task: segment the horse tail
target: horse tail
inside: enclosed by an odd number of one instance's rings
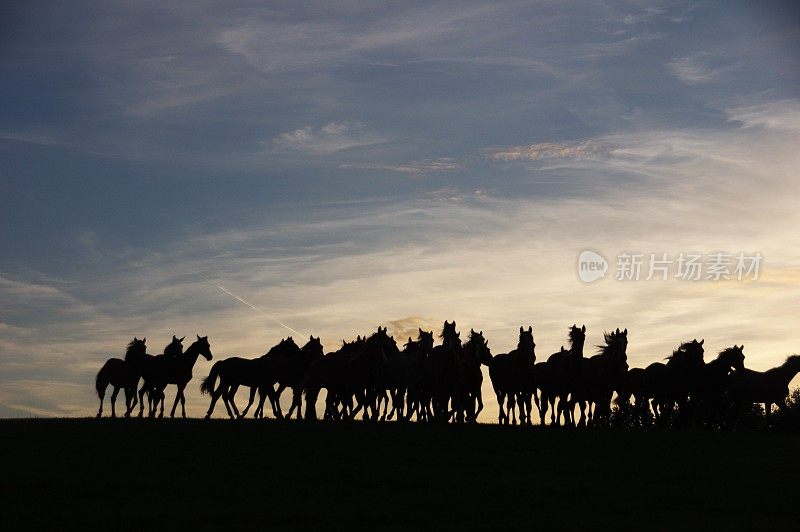
[[[96,375],[95,382],[95,389],[98,397],[102,397],[105,390],[108,385],[109,380],[106,374],[107,370],[108,362],[106,362]]]
[[[223,361],[218,361],[213,365],[209,374],[201,383],[200,390],[202,394],[210,394],[213,392],[216,379],[220,372],[220,366]]]

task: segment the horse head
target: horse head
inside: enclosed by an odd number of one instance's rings
[[[489,347],[488,346],[488,340],[485,339],[482,331],[477,332],[471,329],[469,338],[467,344],[465,344],[463,351],[467,356],[471,356],[478,367],[482,364],[489,366],[493,358]]]
[[[528,356],[535,358],[534,352],[535,348],[535,344],[531,325],[526,331],[521,325],[519,333],[519,339],[517,348],[518,352],[523,353]]]
[[[461,346],[460,335],[456,330],[456,322],[449,323],[445,320],[442,332],[440,336],[443,342],[442,345],[448,349],[457,349]]]
[[[575,323],[569,330],[570,351],[574,354],[582,357],[585,341],[586,328],[584,324],[580,329]]]
[[[428,353],[432,350],[434,342],[434,335],[432,331],[424,331],[420,328],[418,328],[419,333],[418,336],[417,343],[422,350]]]
[[[168,356],[177,356],[183,353],[183,347],[182,343],[185,337],[179,339],[174,334],[171,341],[166,347],[165,346],[163,353]]]
[[[210,348],[210,344],[208,340],[208,336],[201,337],[197,334],[197,340],[188,348],[184,354],[186,355],[203,356],[206,360],[210,361],[213,357]]]
[[[622,331],[618,328],[614,331],[604,333],[605,346],[600,346],[602,354],[607,355],[615,366],[619,368],[621,373],[627,373],[628,368],[627,359],[627,347],[628,343],[627,332],[627,328]]]
[[[146,354],[146,338],[140,339],[139,340],[136,336],[128,345],[126,349],[125,360],[127,361],[131,361],[134,359],[138,359]]]
[[[316,337],[316,338],[311,335],[308,342],[305,344],[301,350],[304,354],[308,355],[312,360],[322,357],[324,353],[323,348],[320,337]]]
[[[717,359],[721,360],[726,367],[736,370],[744,370],[744,362],[745,356],[743,352],[743,345],[741,346],[734,345],[733,347],[729,347],[720,352]]]

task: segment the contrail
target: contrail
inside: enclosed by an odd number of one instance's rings
[[[305,335],[299,332],[285,324],[276,318],[265,312],[261,309],[252,304],[220,285],[200,275],[204,280],[216,287],[223,292],[229,295],[273,321],[288,330],[301,337]]]

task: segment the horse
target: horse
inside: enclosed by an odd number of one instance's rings
[[[163,402],[163,394],[160,396],[158,391],[143,385],[138,392],[138,403],[140,407],[139,418],[143,415],[144,401],[143,394],[148,393],[149,412],[153,410],[156,403],[160,401]],[[183,352],[183,347],[182,343],[185,337],[179,339],[174,334],[171,341],[162,351],[162,355],[168,357],[175,357]],[[146,353],[137,359],[136,364],[137,369],[140,376],[143,378],[152,366],[155,356]],[[129,417],[137,403],[135,396],[134,399],[128,408],[125,415]]]
[[[146,354],[146,338],[140,339],[134,337],[127,347],[124,359],[114,358],[108,359],[97,374],[95,380],[95,388],[100,401],[100,406],[96,417],[100,418],[102,415],[105,392],[109,384],[114,387],[111,398],[111,417],[116,417],[115,404],[120,388],[124,390],[125,396],[126,412],[124,416],[128,417],[130,411],[136,404],[136,390],[140,377],[139,362]]]
[[[700,377],[690,400],[689,410],[700,424],[712,425],[716,422],[717,415],[724,407],[728,378],[734,371],[744,371],[744,359],[743,346],[734,346],[723,349],[714,360],[705,363]]]
[[[265,392],[272,391],[274,383],[278,383],[279,387],[273,394],[268,394],[272,405],[273,411],[277,411],[277,417],[283,418],[280,406],[280,396],[287,387],[292,389],[292,402],[287,417],[291,419],[293,412],[297,411],[297,418],[301,419],[302,407],[302,389],[300,385],[311,364],[323,356],[323,347],[319,337],[315,338],[311,335],[308,342],[301,348],[290,352],[280,351],[268,357],[267,362],[271,369],[268,374],[274,375],[274,382],[263,382],[259,388],[260,398],[256,413],[263,416],[263,408]]]
[[[392,420],[396,413],[398,421],[408,420],[415,412],[418,420],[424,414],[419,410],[426,407],[423,398],[427,359],[434,345],[433,333],[418,328],[418,338],[415,342],[410,336],[402,352],[388,358],[388,389],[390,393],[392,402],[392,408],[386,419]]]
[[[699,341],[695,339],[680,344],[667,359],[667,364],[658,362],[651,364],[644,369],[639,386],[639,393],[642,399],[651,403],[655,422],[662,422],[666,420],[665,416],[671,415],[676,405],[681,416],[685,417],[687,403],[690,395],[698,388],[704,369],[705,364],[703,358],[704,350],[703,346],[704,340]]]
[[[201,383],[200,390],[202,394],[210,394],[211,402],[205,417],[210,418],[213,413],[217,401],[221,396],[230,418],[239,417],[244,417],[254,400],[255,392],[268,381],[273,381],[269,383],[270,389],[275,378],[268,375],[270,369],[267,359],[277,353],[295,352],[300,350],[291,337],[282,340],[265,354],[255,359],[246,359],[238,357],[232,357],[218,361],[213,365],[208,376]],[[234,397],[239,386],[250,386],[250,400],[246,408],[240,413],[235,403]],[[219,385],[215,388],[215,382],[219,378]],[[273,412],[279,417],[275,411],[273,402]]]
[[[581,367],[581,363],[585,341],[586,327],[578,328],[575,323],[569,330],[569,350],[564,348],[548,357],[546,369],[547,379],[543,381],[541,385],[543,409],[546,415],[547,406],[544,402],[549,402],[551,410],[551,424],[559,424],[563,412],[565,424],[574,424],[573,413],[568,407],[568,399]],[[558,398],[558,413],[555,407]],[[541,424],[545,424],[544,417]]]
[[[156,401],[149,414],[153,418],[159,399],[161,404],[161,410],[158,417],[163,417],[164,399],[164,390],[168,384],[175,384],[178,388],[173,406],[169,417],[173,417],[179,401],[182,409],[182,417],[186,417],[185,412],[185,402],[184,389],[192,377],[192,370],[199,355],[210,361],[213,358],[207,336],[203,337],[197,336],[197,340],[183,353],[176,355],[161,355],[152,357],[146,365],[143,374],[144,382],[141,390],[153,390],[156,395]]]
[[[483,375],[481,369],[481,365],[491,366],[493,358],[487,341],[484,337],[482,331],[476,332],[471,328],[468,340],[462,347],[458,373],[459,379],[456,388],[456,396],[460,398],[460,411],[455,412],[455,419],[458,423],[462,421],[473,423],[477,421],[477,417],[483,409],[482,391]]]
[[[743,404],[764,403],[767,427],[770,425],[772,404],[782,407],[786,406],[786,400],[789,394],[788,386],[790,382],[800,370],[800,355],[795,354],[788,357],[782,365],[763,372],[746,369],[742,369],[735,371],[729,376],[727,385],[730,398],[734,404]]]
[[[386,389],[388,366],[388,358],[399,353],[396,342],[387,333],[387,328],[378,327],[378,331],[358,344],[354,350],[351,346],[346,352],[339,352],[322,357],[312,364],[301,384],[303,391],[306,395],[306,419],[317,419],[315,405],[320,390],[325,387],[329,393],[326,402],[326,417],[331,416],[352,418],[363,409],[363,419],[377,420],[378,414],[376,401],[380,392]],[[342,403],[342,411],[336,410],[335,401]],[[353,396],[357,402],[356,408],[351,407]]]
[[[646,387],[645,380],[646,376],[644,368],[629,368],[627,372],[624,380],[617,392],[620,404],[630,403],[632,397],[634,401],[633,408],[633,415],[636,423],[646,426],[650,424],[650,402],[645,391]]]
[[[361,351],[366,340],[359,335],[356,340],[351,342],[343,341],[340,350],[328,353],[311,364],[308,371],[301,384],[306,397],[306,419],[310,419],[308,414],[313,413],[313,419],[316,419],[315,403],[320,390],[324,387],[327,391],[323,418],[327,420],[341,419],[343,415],[354,410],[352,393],[345,394],[343,389],[346,378],[347,361]]]
[[[531,393],[532,387],[531,379],[535,362],[535,346],[531,325],[527,330],[520,326],[518,345],[516,349],[508,353],[499,354],[494,356],[489,367],[489,375],[498,401],[498,423],[502,424],[517,423],[515,411],[515,403],[519,404],[520,414],[520,423],[530,419],[530,410],[526,410],[525,397]],[[505,411],[503,405],[508,400],[508,411]]]
[[[431,390],[431,398],[433,419],[445,422],[449,420],[456,405],[450,411],[450,404],[459,378],[459,360],[461,356],[461,346],[460,335],[457,331],[455,320],[451,323],[445,321],[442,331],[439,335],[442,340],[442,345],[436,346],[431,350],[428,367]]]
[[[572,388],[569,411],[573,411],[575,403],[579,405],[580,415],[578,426],[585,426],[591,424],[606,424],[611,413],[611,404],[613,393],[619,390],[627,374],[628,368],[626,351],[628,342],[626,329],[622,331],[618,328],[610,333],[604,332],[605,345],[599,346],[600,352],[592,357],[580,359],[580,368]],[[585,411],[588,404],[588,413]]]

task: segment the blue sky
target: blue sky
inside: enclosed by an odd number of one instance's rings
[[[119,356],[132,336],[146,336],[154,353],[173,335],[209,334],[215,357],[260,355],[289,331],[213,286],[218,283],[299,332],[321,334],[327,347],[386,323],[397,335],[455,318],[462,329],[483,328],[495,353],[512,348],[519,325],[533,324],[541,359],[560,347],[569,324],[586,323],[591,344],[599,343],[603,329],[629,327],[631,362],[640,366],[663,357],[684,338],[705,337],[710,352],[744,341],[748,366],[761,369],[777,364],[799,344],[796,328],[800,259],[797,209],[800,127],[800,11],[792,3],[680,2],[303,3],[50,3],[7,2],[1,7],[0,70],[0,415],[86,415],[94,408],[92,377],[107,356]],[[579,283],[574,260],[583,249],[596,249],[611,259],[620,252],[760,252],[766,257],[762,277],[753,283],[662,281]],[[205,406],[193,387],[188,406],[196,414]]]

